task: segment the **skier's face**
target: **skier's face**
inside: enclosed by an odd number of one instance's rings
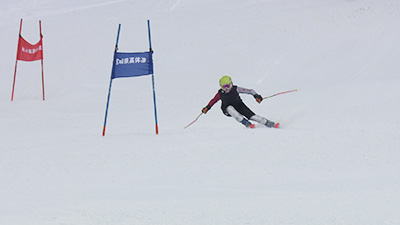
[[[229,93],[231,91],[232,87],[232,83],[228,83],[230,84],[226,84],[222,86],[222,90],[223,89],[225,93]]]

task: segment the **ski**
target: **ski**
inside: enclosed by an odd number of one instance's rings
[[[280,124],[281,123],[276,123],[274,126],[270,127],[263,126],[261,127],[270,128],[279,128]],[[253,129],[257,128],[256,124],[252,124],[247,127],[248,128]]]

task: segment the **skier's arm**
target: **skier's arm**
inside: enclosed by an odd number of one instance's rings
[[[256,92],[252,89],[243,88],[241,87],[237,87],[237,90],[240,95],[241,93],[253,95],[253,96],[259,104],[260,102],[261,104],[261,102],[263,99],[261,95],[257,94],[257,92]]]
[[[241,87],[237,87],[237,90],[239,94],[245,93],[243,94],[249,94],[255,96],[253,95],[257,94],[253,89],[249,89]]]
[[[211,109],[212,106],[221,99],[219,93],[218,93],[213,97],[215,98],[211,99],[209,103],[202,109],[202,113],[206,114],[209,109]]]

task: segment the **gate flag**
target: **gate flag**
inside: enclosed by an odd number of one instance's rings
[[[114,54],[112,69],[107,100],[105,114],[104,122],[103,131],[102,135],[105,136],[110,98],[113,79],[118,78],[136,77],[140,76],[151,75],[152,80],[153,98],[154,107],[155,127],[155,131],[158,135],[158,125],[156,103],[155,83],[154,79],[153,64],[153,52],[151,42],[150,26],[150,22],[151,21],[147,20],[148,27],[149,47],[149,52],[136,52],[130,53],[122,52],[118,52],[118,46],[121,24],[119,24]]]
[[[13,84],[11,97],[11,101],[13,101],[14,97],[14,93],[16,78],[18,61],[36,61],[40,60],[41,62],[42,78],[42,84],[43,100],[45,100],[44,79],[43,57],[43,38],[41,26],[41,22],[39,19],[39,25],[40,39],[38,43],[32,45],[22,37],[21,33],[22,29],[22,24],[23,20],[21,17],[20,24],[19,36],[18,40],[17,53],[15,65]]]
[[[115,52],[113,65],[111,79],[117,78],[130,77],[141,76],[153,74],[153,70],[152,53],[154,52],[131,53],[127,53]]]
[[[40,41],[37,43],[33,45],[28,42],[21,36],[19,36],[18,46],[17,55],[17,60],[26,61],[34,61],[43,59],[43,50],[42,39],[43,37],[44,36],[40,35]]]

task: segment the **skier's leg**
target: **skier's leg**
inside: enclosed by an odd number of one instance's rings
[[[242,103],[236,105],[235,108],[238,112],[249,120],[250,120],[251,117],[255,115],[255,113],[242,102]]]
[[[244,118],[233,106],[229,106],[226,108],[226,112],[231,116],[234,118],[239,122],[241,122]]]
[[[266,124],[268,120],[265,118],[258,115],[254,115],[249,119],[255,121],[262,124]]]
[[[274,127],[275,125],[275,123],[265,118],[258,115],[254,115],[249,119],[252,120],[253,120],[264,125],[268,127]]]
[[[234,118],[239,122],[246,126],[247,127],[251,127],[254,125],[252,124],[245,118],[232,106],[228,106],[226,109],[226,112]]]

